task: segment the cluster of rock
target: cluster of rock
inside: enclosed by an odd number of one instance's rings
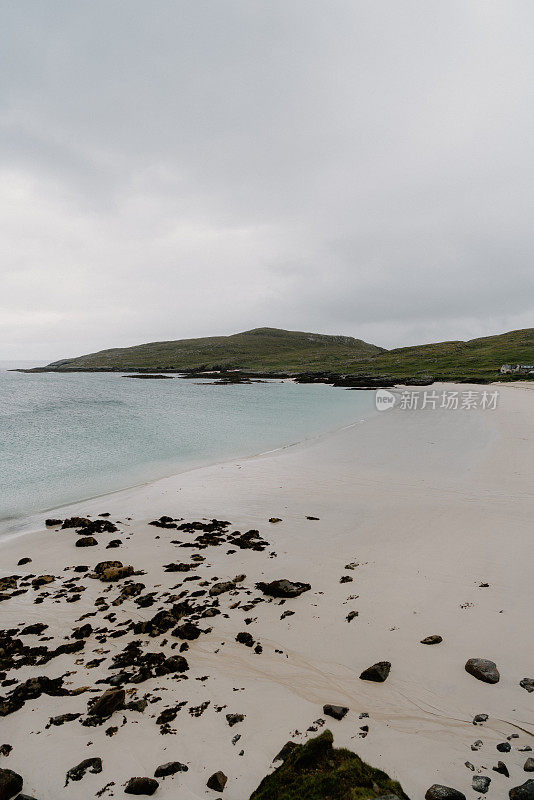
[[[271,546],[256,530],[232,531],[230,521],[218,520],[185,521],[168,515],[149,523],[157,540],[168,532],[181,538],[168,541],[170,546],[181,549],[182,557],[162,565],[164,573],[173,573],[179,582],[167,590],[158,584],[149,587],[139,578],[146,573],[133,565],[112,559],[63,569],[60,575],[15,574],[0,578],[0,600],[8,600],[22,593],[33,593],[33,602],[76,603],[90,586],[102,593],[94,601],[94,609],[81,615],[62,641],[49,647],[48,624],[34,621],[0,632],[0,683],[7,690],[0,700],[0,716],[9,716],[43,695],[59,698],[85,695],[78,710],[51,716],[45,728],[52,733],[60,726],[74,724],[93,728],[106,725],[105,736],[114,736],[118,730],[117,716],[129,721],[126,712],[142,714],[161,698],[148,691],[139,697],[139,687],[151,679],[166,679],[182,686],[192,672],[186,652],[218,626],[217,617],[229,618],[237,611],[251,613],[260,604],[271,604],[276,609],[312,590],[310,583],[280,578],[247,584],[246,575],[208,576],[205,550],[225,546],[229,555],[238,549],[261,553]],[[91,685],[76,689],[62,675],[54,678],[39,674],[39,668],[61,655],[84,656],[91,647],[96,656],[84,661],[87,671],[98,666],[101,677]],[[47,520],[47,528],[75,533],[77,546],[95,546],[78,542],[119,532],[118,524],[101,515],[97,520],[83,517]],[[152,795],[157,791],[160,781],[188,770],[187,764],[171,760],[154,768],[153,776],[132,776],[124,785],[125,794]],[[465,665],[465,671],[480,681],[495,685],[501,678],[496,664],[486,659],[472,658]],[[69,769],[65,777],[66,784],[82,782],[86,776],[103,772],[103,757],[90,756]],[[179,701],[151,714],[162,736],[176,734],[172,725],[188,701]],[[384,659],[364,668],[359,679],[379,684],[388,680],[393,665]],[[455,789],[434,783],[426,792],[426,800],[461,800],[465,796]],[[250,631],[241,629],[233,639],[260,657],[264,647]],[[16,787],[8,797],[22,790],[22,777],[10,770],[0,770],[0,800],[4,800],[1,786]],[[323,705],[323,715],[337,721],[345,720],[351,709],[335,703]],[[511,800],[533,800],[534,780],[509,790]],[[220,769],[208,778],[206,787],[220,794],[224,791],[228,778]],[[206,700],[187,709],[192,718],[223,711]],[[472,778],[473,789],[484,795],[491,784],[490,776],[476,774]],[[230,729],[244,722],[245,714],[230,709],[224,716]],[[38,674],[20,682],[11,673],[22,668],[35,668]],[[101,648],[108,640],[115,641],[126,636],[125,645],[106,654]],[[361,713],[358,735],[363,738],[369,733],[368,714]],[[435,633],[420,640],[423,645],[440,645],[443,637]],[[534,678],[521,678],[520,685],[528,692],[534,691]],[[285,747],[287,757],[305,746],[290,742]],[[390,787],[389,797],[406,798],[399,786]],[[319,748],[319,753],[336,753],[325,738]],[[507,766],[501,761],[492,769],[508,777]],[[326,723],[321,717],[307,729],[313,733]],[[474,725],[484,725],[488,715],[480,714],[473,719]],[[530,757],[525,764],[525,772],[534,770],[534,760]],[[510,742],[502,742],[497,751],[510,752]],[[285,620],[295,612],[286,607],[279,619]],[[345,617],[349,622],[357,617],[358,611],[352,611]],[[355,561],[344,566],[352,571],[359,565]],[[251,615],[243,619],[246,626],[255,621]],[[351,576],[343,576],[341,583],[352,582]],[[241,739],[239,732],[232,739],[232,745]],[[282,521],[277,517],[270,518],[273,525]],[[41,637],[37,643],[25,637]],[[200,682],[209,676],[196,676]],[[265,795],[254,793],[259,800]]]

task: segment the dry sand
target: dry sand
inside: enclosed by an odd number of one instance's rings
[[[164,572],[161,566],[172,561],[188,561],[196,551],[171,544],[181,533],[146,524],[164,514],[189,521],[214,517],[231,522],[230,530],[256,529],[270,543],[265,552],[208,547],[200,553],[207,558],[194,574],[211,581],[247,575],[236,592],[220,595],[220,610],[224,613],[199,622],[214,629],[189,644],[187,681],[169,675],[126,687],[135,691],[128,699],[151,695],[145,712],[119,711],[102,727],[84,727],[79,720],[44,729],[49,717],[67,712],[86,712],[91,691],[70,697],[43,697],[0,719],[0,741],[13,745],[10,757],[0,756],[0,765],[22,773],[25,792],[39,800],[88,798],[114,780],[102,797],[124,797],[123,783],[133,775],[151,776],[160,763],[178,760],[190,769],[160,781],[157,798],[215,798],[222,795],[205,787],[208,776],[221,769],[228,777],[224,800],[245,800],[270,769],[273,757],[288,739],[301,742],[321,729],[325,702],[350,706],[350,713],[340,722],[326,718],[337,746],[347,746],[400,781],[411,800],[420,800],[433,782],[455,787],[471,798],[473,773],[492,778],[487,798],[508,797],[508,788],[523,783],[530,776],[522,770],[527,754],[517,747],[534,746],[534,697],[518,684],[523,677],[534,677],[532,537],[534,524],[534,396],[525,387],[501,386],[498,411],[402,411],[399,408],[309,442],[239,462],[199,469],[47,514],[64,518],[109,512],[123,534],[98,534],[99,546],[78,549],[74,530],[39,530],[2,543],[1,575],[56,574],[56,583],[1,602],[2,629],[43,621],[53,649],[67,638],[82,614],[93,612],[96,597],[116,598],[121,585],[113,583],[109,595],[100,580],[82,579],[87,588],[78,602],[53,598],[61,580],[74,577],[64,567],[117,558],[147,574],[132,579],[159,593],[182,582],[186,574]],[[24,667],[7,675],[21,681],[35,675],[63,675],[68,687],[104,690],[110,659],[134,637],[149,650],[177,654],[169,634],[152,638],[130,634],[100,642],[90,637],[81,653],[60,656],[41,667]],[[313,587],[296,599],[258,603],[252,611],[229,607],[261,596],[255,581],[287,578],[307,582]],[[148,620],[164,605],[140,608],[131,599],[104,612],[118,614],[112,627],[101,613],[86,621],[115,631],[117,622]],[[496,685],[481,683],[463,670],[468,657],[493,659],[502,676]],[[104,771],[64,787],[66,772],[85,758],[100,756]],[[393,663],[386,683],[367,683],[358,678],[362,670],[380,659]],[[176,733],[161,736],[155,717],[165,708],[186,701],[171,726]],[[259,654],[235,641],[238,632],[248,631],[264,650]],[[498,753],[497,744],[515,733],[510,753]],[[432,633],[443,636],[442,644],[426,646],[419,641]],[[229,728],[224,714],[243,713],[245,720]],[[510,771],[509,779],[491,770],[502,759]],[[474,714],[489,714],[489,721],[475,728]],[[211,702],[198,718],[188,708]],[[119,549],[105,549],[117,536],[125,541]],[[106,659],[95,669],[83,665],[97,657]],[[39,644],[39,636],[23,636],[24,643]],[[19,557],[31,556],[32,563],[17,567]],[[51,591],[42,604],[34,604],[35,596]],[[110,725],[119,727],[114,737],[104,732]],[[471,745],[477,738],[484,746],[472,752]],[[349,624],[345,616],[353,610],[359,613]],[[369,724],[368,736],[361,737],[361,725]]]

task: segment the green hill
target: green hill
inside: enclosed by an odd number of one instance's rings
[[[386,378],[398,382],[408,379],[418,380],[429,376],[436,380],[493,380],[499,377],[499,369],[504,364],[534,364],[534,329],[527,329],[465,341],[451,341],[387,350],[351,337],[281,330],[272,328],[260,328],[233,335],[151,343],[125,348],[105,350],[75,358],[61,360],[34,371],[85,371],[192,372],[216,370],[235,370],[266,374],[279,373],[293,375],[304,373],[325,381],[331,374],[375,378]]]
[[[382,352],[381,348],[351,337],[289,331],[271,328],[260,328],[233,335],[151,343],[125,348],[105,350],[76,358],[66,359],[52,363],[46,368],[56,371],[84,370],[106,370],[121,371],[134,370],[149,371],[172,370],[177,371],[222,369],[236,369],[267,372],[284,371],[291,372],[333,370],[352,370],[359,359],[371,357]]]
[[[501,366],[506,363],[534,365],[534,329],[523,329],[494,336],[484,337],[466,341],[453,341],[400,348],[384,352],[373,358],[359,364],[356,373],[371,375],[387,375],[393,378],[428,375],[436,379],[465,379],[472,377],[495,379]]]

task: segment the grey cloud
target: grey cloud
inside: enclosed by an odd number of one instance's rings
[[[453,0],[448,3],[387,0],[262,0],[183,1],[97,0],[69,4],[58,0],[21,0],[0,10],[0,231],[5,255],[0,268],[0,358],[53,358],[142,341],[231,332],[259,325],[348,333],[391,347],[435,339],[464,338],[532,325],[534,306],[531,131],[534,120],[530,84],[534,61],[530,40],[534,11],[528,0],[488,3],[479,0]]]

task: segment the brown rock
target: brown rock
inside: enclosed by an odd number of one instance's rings
[[[125,691],[121,688],[110,688],[104,692],[101,696],[91,703],[88,712],[91,716],[97,716],[103,718],[111,716],[117,710],[123,707],[125,699]]]
[[[492,661],[486,659],[472,658],[467,661],[465,665],[465,670],[474,677],[483,682],[494,684],[500,681],[500,675],[496,664]]]
[[[133,777],[128,780],[124,790],[126,794],[139,795],[153,795],[159,786],[158,781],[152,778],[146,777]]]
[[[391,667],[391,663],[387,661],[382,661],[376,663],[362,672],[359,677],[361,679],[376,682],[384,682],[388,677]]]
[[[207,783],[207,787],[216,791],[220,792],[224,791],[225,786],[227,782],[227,776],[221,771],[217,771],[208,779]]]
[[[23,784],[23,780],[21,776],[15,772],[9,769],[0,769],[0,800],[9,800],[22,790]]]
[[[76,540],[75,545],[77,547],[83,547],[96,546],[98,543],[96,539],[92,536],[82,536]]]

